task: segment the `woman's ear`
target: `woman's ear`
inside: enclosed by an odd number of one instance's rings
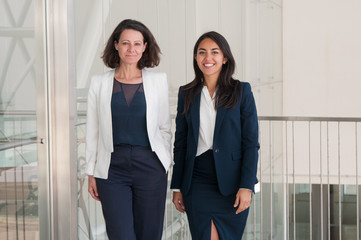
[[[116,50],[117,52],[118,50],[118,42],[116,41],[114,41],[114,47]]]

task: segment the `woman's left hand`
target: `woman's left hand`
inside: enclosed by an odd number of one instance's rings
[[[252,191],[248,189],[239,189],[236,195],[236,199],[234,204],[234,208],[235,207],[239,206],[238,207],[236,211],[236,215],[237,214],[241,212],[250,207],[252,196]]]

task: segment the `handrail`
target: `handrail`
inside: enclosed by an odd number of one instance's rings
[[[0,116],[3,115],[12,115],[16,116],[19,115],[23,115],[36,116],[36,111],[32,110],[10,110],[12,111],[6,110],[0,110]]]
[[[258,116],[258,120],[261,121],[294,121],[325,122],[361,122],[361,118],[347,117],[310,117],[288,116]],[[30,137],[32,138],[23,139],[10,142],[2,144],[0,144],[0,151],[1,151],[21,146],[37,143],[37,137]],[[4,114],[17,115],[30,115],[34,114],[35,116],[35,112],[31,111],[0,111],[0,115]],[[83,122],[79,122],[75,126],[85,125],[87,123]],[[172,118],[176,117],[175,116],[174,117],[172,113]]]
[[[2,144],[0,144],[0,151],[2,151],[15,148],[18,147],[32,144],[37,143],[37,137],[30,137],[32,138],[18,140],[14,141],[12,141]]]
[[[261,116],[257,116],[259,120],[274,121],[319,121],[324,122],[328,121],[333,122],[361,122],[361,118],[359,117],[319,117],[297,116]],[[8,111],[0,110],[0,116],[3,115],[36,115],[36,111],[28,110],[14,110]],[[77,115],[80,116],[86,116],[86,111],[82,110],[78,111],[77,110]],[[171,118],[175,118],[176,114],[171,114]]]
[[[308,121],[327,122],[361,122],[361,118],[349,117],[310,117],[290,116],[258,116],[258,119],[262,121]]]

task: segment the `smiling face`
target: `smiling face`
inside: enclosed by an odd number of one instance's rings
[[[222,69],[223,63],[224,65],[227,61],[218,45],[214,41],[209,38],[202,40],[199,45],[195,57],[198,66],[202,72],[205,78],[209,77],[218,79],[218,77]]]
[[[120,59],[121,64],[137,64],[146,48],[147,43],[144,43],[144,39],[142,33],[138,31],[130,29],[125,29],[121,34],[118,42],[114,42],[114,46],[115,48],[118,52]]]

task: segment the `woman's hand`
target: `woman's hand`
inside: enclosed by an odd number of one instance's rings
[[[185,208],[183,200],[183,197],[181,192],[175,192],[174,190],[173,194],[173,198],[172,202],[173,202],[176,208],[179,212],[183,213],[185,212]]]
[[[237,207],[238,205],[238,209],[236,210],[236,214],[237,214],[241,212],[250,207],[252,197],[252,193],[251,190],[247,189],[239,189],[236,195],[236,199],[234,205],[234,207]]]
[[[94,177],[89,175],[88,178],[88,191],[92,197],[94,199],[98,201],[100,201],[100,200],[97,189],[96,181]]]

